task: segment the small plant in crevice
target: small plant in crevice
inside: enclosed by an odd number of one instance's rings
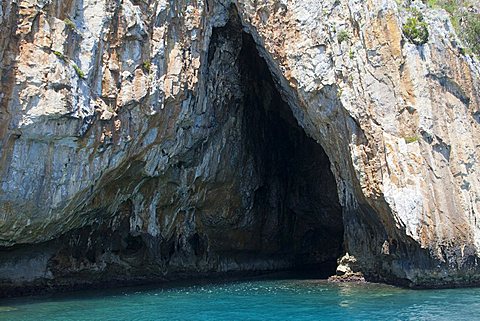
[[[65,25],[69,30],[73,31],[77,31],[76,25],[75,24],[71,19],[67,18],[65,18],[64,21]]]
[[[459,50],[460,54],[465,55],[472,55],[474,54],[473,50],[469,48],[459,47]]]
[[[423,20],[423,15],[417,10],[413,8],[409,11],[412,12],[412,17],[407,18],[407,22],[403,25],[402,30],[405,37],[412,43],[418,45],[422,45],[428,42],[429,35],[427,23]]]
[[[405,142],[408,144],[416,142],[419,140],[418,136],[406,136],[408,137],[404,137]]]
[[[73,67],[78,77],[82,79],[86,79],[85,73],[74,63],[72,63],[72,67]]]
[[[67,62],[67,59],[64,54],[58,51],[53,51],[53,54],[59,58],[61,60],[65,62]]]
[[[151,62],[149,61],[144,61],[142,64],[143,69],[149,73],[151,69]]]
[[[342,88],[338,88],[337,93],[337,99],[340,99],[341,98],[343,93],[343,89]]]
[[[86,75],[85,74],[76,63],[75,63],[61,52],[60,51],[52,50],[51,52],[61,60],[67,64],[72,66],[72,67],[75,71],[77,75],[80,79],[86,79]]]
[[[351,48],[349,51],[349,57],[352,61],[355,57],[355,54],[353,50]]]
[[[342,30],[338,32],[337,37],[338,42],[341,43],[348,40],[349,39],[349,35],[347,31],[346,30]]]

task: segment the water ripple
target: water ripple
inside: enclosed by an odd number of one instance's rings
[[[100,320],[136,320],[140,321],[161,320],[200,320],[204,321],[217,320],[294,320],[298,321],[307,320],[373,320],[469,320],[480,319],[480,291],[476,289],[463,289],[416,291],[374,284],[332,284],[316,280],[288,280],[249,281],[174,288],[141,288],[99,292],[93,291],[47,298],[13,299],[0,303],[0,320],[22,321],[39,320],[83,321]]]

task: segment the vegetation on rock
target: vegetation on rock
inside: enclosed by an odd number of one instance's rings
[[[416,142],[418,141],[418,137],[416,136],[407,136],[409,137],[404,137],[404,139],[407,144]]]
[[[461,49],[462,54],[473,53],[480,56],[480,11],[474,4],[467,0],[427,0],[428,6],[432,8],[441,8],[449,13],[452,24],[455,29],[457,34],[467,47]]]
[[[429,35],[427,23],[423,19],[423,15],[417,10],[411,10],[413,16],[408,18],[407,17],[407,22],[403,25],[402,29],[403,33],[408,40],[412,43],[417,44],[415,45],[420,45],[424,44],[428,42]]]
[[[65,18],[64,20],[65,26],[69,29],[73,31],[76,31],[77,30],[76,26],[74,22],[68,18]]]
[[[64,55],[64,54],[58,51],[53,51],[54,54],[60,59],[65,62],[67,61],[67,59]]]
[[[87,78],[86,77],[83,71],[74,63],[72,63],[72,66],[77,74],[79,78],[83,79]]]
[[[463,39],[471,51],[475,54],[480,56],[480,14],[473,14],[468,16],[465,20],[465,25],[460,33],[462,35]]]
[[[149,61],[144,61],[142,65],[145,70],[145,71],[150,72],[151,66],[151,62]]]
[[[51,52],[61,60],[66,63],[72,64],[71,65],[75,71],[78,77],[82,79],[86,79],[86,77],[85,73],[81,70],[79,66],[73,62],[69,58],[59,51],[53,51]]]
[[[347,40],[349,39],[349,35],[347,31],[346,30],[342,30],[338,32],[337,38],[339,43],[343,43],[342,42]]]

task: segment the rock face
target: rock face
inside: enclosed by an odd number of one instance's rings
[[[50,285],[57,286],[116,280],[149,279],[220,272],[315,268],[334,275],[336,259],[348,252],[356,258],[356,266],[366,279],[422,287],[480,284],[480,174],[478,170],[480,126],[480,69],[477,59],[460,54],[458,41],[444,11],[428,10],[417,4],[429,26],[429,43],[418,46],[405,41],[401,28],[407,11],[392,0],[381,1],[243,0],[168,1],[56,0],[13,0],[0,5],[0,70],[0,281],[3,289]]]

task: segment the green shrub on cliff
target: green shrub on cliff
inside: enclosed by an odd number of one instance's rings
[[[402,28],[403,33],[408,40],[416,45],[420,45],[424,44],[428,41],[429,35],[427,23],[423,19],[423,15],[417,10],[413,9],[409,11],[411,11],[413,16],[408,18],[406,22]]]
[[[476,14],[471,14],[466,17],[465,22],[464,31],[462,34],[464,40],[473,52],[475,54],[480,56],[480,15]]]

